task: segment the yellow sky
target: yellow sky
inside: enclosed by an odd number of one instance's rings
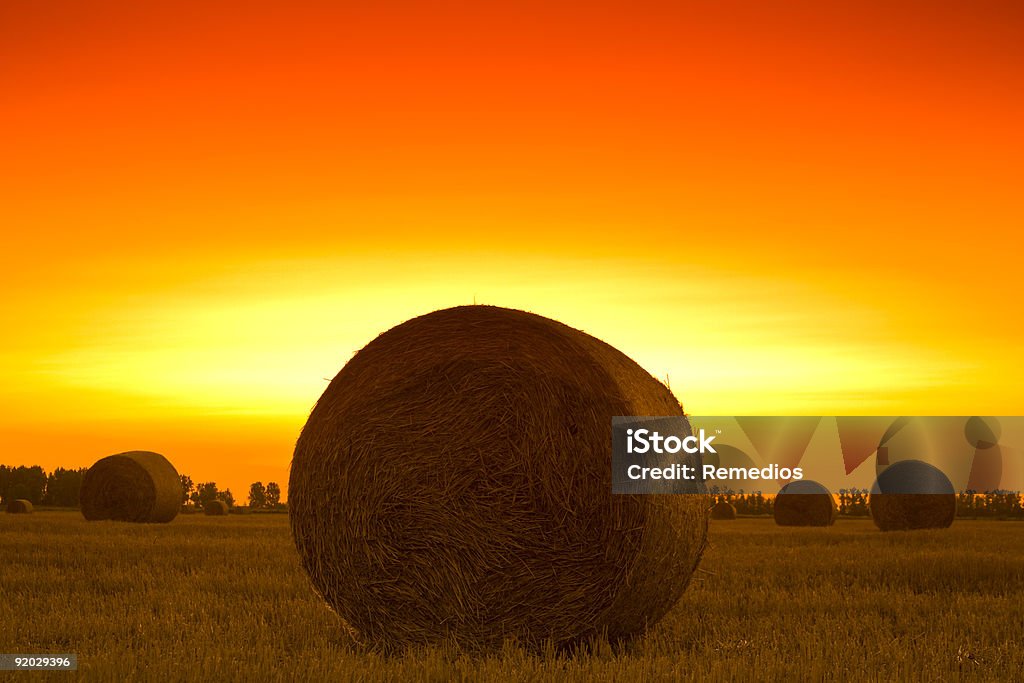
[[[5,357],[24,401],[7,409],[33,411],[33,397],[48,403],[55,390],[96,395],[78,410],[91,417],[116,413],[134,399],[125,417],[204,410],[209,413],[290,417],[303,413],[347,358],[376,334],[408,318],[444,306],[477,302],[526,308],[585,329],[630,353],[655,375],[670,378],[692,413],[841,412],[946,411],[978,405],[970,386],[985,383],[997,391],[1007,369],[968,349],[982,341],[999,343],[998,335],[976,333],[942,317],[934,302],[897,300],[869,306],[859,297],[833,293],[812,278],[769,272],[760,275],[736,273],[714,262],[667,264],[493,253],[435,254],[426,251],[413,255],[245,262],[171,283],[149,282],[141,289],[115,278],[103,291],[69,291],[70,302],[51,295],[22,297],[14,304],[18,318],[37,321],[9,332]],[[61,315],[59,304],[74,305],[74,315]],[[999,401],[1017,396],[1006,388]]]
[[[171,450],[180,469],[202,480],[217,478],[237,491],[256,478],[284,480],[291,446],[306,415],[327,383],[353,353],[380,332],[411,317],[442,307],[476,302],[523,308],[575,325],[615,345],[672,386],[692,414],[1012,414],[1020,411],[1019,368],[1008,363],[1017,348],[1007,326],[975,330],[969,310],[953,315],[940,296],[894,296],[873,287],[843,289],[817,272],[737,269],[711,251],[707,259],[684,255],[641,259],[485,251],[441,254],[424,249],[411,253],[273,259],[248,257],[180,271],[177,257],[118,267],[111,258],[84,269],[112,274],[97,281],[60,281],[27,291],[4,304],[8,318],[20,321],[4,337],[3,423],[24,456],[6,459],[82,465],[107,451],[141,448]]]

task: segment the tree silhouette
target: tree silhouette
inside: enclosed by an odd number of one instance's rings
[[[266,487],[266,502],[269,508],[276,508],[280,506],[281,491],[279,485],[274,482],[269,482]]]
[[[266,494],[266,490],[262,482],[255,482],[250,485],[249,494],[249,508],[258,509],[265,507],[267,502]]]
[[[190,476],[182,474],[180,475],[182,490],[182,504],[185,505],[191,498],[192,493],[195,491],[195,486]]]
[[[3,467],[3,471],[0,475],[0,496],[4,503],[18,499],[27,499],[35,505],[41,504],[44,498],[47,482],[47,475],[39,465],[29,467],[22,466],[16,467]]]
[[[227,490],[220,492],[219,490],[216,495],[216,498],[226,503],[229,508],[234,507],[235,501],[232,493],[230,489],[225,489]]]
[[[219,499],[217,486],[215,482],[205,482],[197,485],[196,496],[198,505],[204,508],[212,501]]]
[[[87,469],[83,468],[75,470],[58,468],[46,477],[46,490],[42,501],[44,505],[63,507],[78,507],[79,499],[82,480]]]

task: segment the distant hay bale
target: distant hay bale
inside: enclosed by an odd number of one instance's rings
[[[773,508],[775,523],[780,526],[812,526],[823,527],[833,525],[838,515],[835,500],[827,488],[817,482],[809,480],[796,480],[784,485],[775,498]]]
[[[735,520],[737,515],[736,507],[724,500],[716,503],[711,509],[711,519],[720,520]]]
[[[683,416],[682,409],[670,391],[618,350],[582,332],[531,313],[486,306],[466,306],[435,312],[406,322],[382,334],[355,355],[327,387],[300,435],[292,462],[288,496],[292,531],[303,565],[318,593],[370,644],[387,648],[447,641],[472,650],[495,648],[508,636],[531,648],[546,642],[568,644],[598,633],[617,641],[638,634],[662,617],[680,598],[705,549],[709,512],[707,495],[611,495],[612,416]]]
[[[891,465],[878,476],[869,496],[869,509],[875,525],[882,531],[946,528],[952,525],[956,515],[956,499],[954,487],[947,476],[940,470],[931,464],[916,460],[904,460]]]
[[[226,502],[222,500],[212,500],[203,505],[203,513],[208,516],[226,516],[229,512],[229,508]]]
[[[109,520],[150,523],[166,523],[174,519],[181,507],[182,493],[180,478],[172,464],[162,455],[146,451],[132,451],[106,457],[96,462],[86,473],[82,481],[80,503],[82,513],[86,520]]]
[[[15,499],[8,502],[7,512],[11,514],[32,514],[34,507],[31,501],[24,499]]]

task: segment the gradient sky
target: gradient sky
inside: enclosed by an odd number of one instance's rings
[[[16,0],[0,3],[0,279],[1,463],[84,466],[109,453],[144,448],[166,453],[183,473],[229,486],[240,499],[253,479],[285,481],[294,440],[316,398],[350,355],[380,332],[412,316],[473,300],[547,314],[612,343],[670,385],[693,414],[1023,414],[1021,245],[1024,215],[1024,4],[1016,3],[845,2],[663,2],[365,3],[55,2]]]

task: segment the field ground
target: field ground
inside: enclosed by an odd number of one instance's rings
[[[831,529],[782,529],[763,519],[712,522],[711,546],[694,581],[675,610],[646,637],[619,654],[604,646],[582,656],[532,656],[513,646],[484,659],[441,650],[422,650],[391,658],[361,651],[346,635],[338,618],[316,598],[299,566],[285,515],[224,517],[180,516],[170,526],[85,522],[74,512],[42,512],[27,516],[0,515],[0,653],[78,653],[81,678],[88,680],[477,680],[514,679],[625,680],[631,678],[721,680],[780,679],[1015,679],[1024,668],[1024,523],[959,521],[946,531],[881,534],[866,520],[841,520]],[[67,673],[25,675],[27,679],[68,679]]]

